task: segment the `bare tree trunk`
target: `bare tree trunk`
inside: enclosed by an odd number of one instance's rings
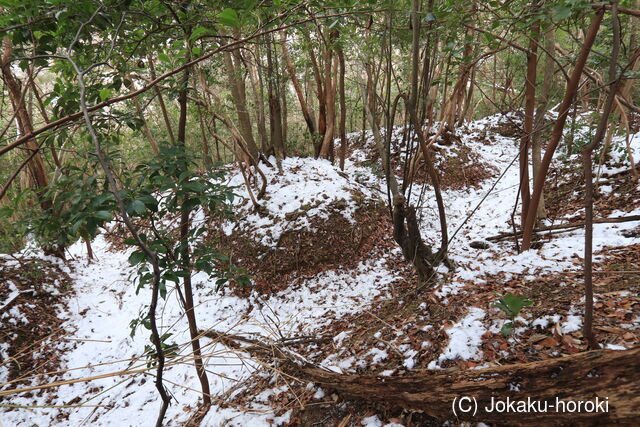
[[[197,110],[201,135],[203,146],[203,163],[205,170],[210,170],[213,165],[211,160],[210,149],[206,130],[205,121],[201,106],[197,104]]]
[[[535,178],[539,172],[542,155],[542,130],[544,126],[544,119],[549,106],[549,101],[551,90],[553,86],[554,65],[555,39],[555,28],[550,27],[545,34],[545,49],[546,53],[542,84],[539,99],[537,110],[536,109],[532,138],[532,150],[533,178]],[[544,194],[542,194],[538,205],[537,216],[538,219],[546,218],[546,211],[545,207]]]
[[[418,123],[417,114],[418,81],[419,69],[419,50],[420,28],[419,12],[420,8],[420,0],[412,0],[412,12],[411,16],[413,32],[412,37],[412,57],[411,80],[411,90],[407,107],[410,116],[413,129],[417,136],[430,180],[433,187],[438,209],[441,235],[441,246],[435,258],[435,263],[447,258],[448,242],[448,234],[446,216],[446,211],[441,192],[439,178],[433,159],[430,147],[427,147],[426,138],[423,132],[422,125]]]
[[[256,68],[262,66],[258,63],[257,67],[254,65],[249,68],[249,76],[256,107],[257,125],[261,149],[264,153],[268,153],[268,141],[266,129],[266,124],[263,93],[264,91],[263,83],[261,77],[261,72]],[[259,51],[256,56],[258,58],[261,56]]]
[[[531,144],[531,137],[533,130],[534,113],[536,97],[537,51],[540,27],[540,21],[536,19],[531,32],[529,47],[529,51],[527,55],[527,69],[525,85],[525,107],[523,129],[524,134],[521,139],[519,156],[520,176],[521,212],[521,225],[524,226],[529,206],[530,200],[529,167],[529,147]],[[531,5],[531,13],[534,17],[538,10],[538,1],[534,0]]]
[[[302,34],[308,46],[309,51],[309,55],[316,84],[316,91],[318,102],[318,125],[317,127],[318,135],[314,143],[314,153],[315,157],[319,156],[326,129],[326,98],[322,75],[320,69],[313,47],[310,37],[306,29],[302,29]]]
[[[522,246],[523,250],[528,250],[531,245],[533,229],[535,223],[538,206],[544,187],[544,182],[554,153],[562,136],[562,133],[570,107],[575,96],[579,80],[594,42],[604,15],[604,8],[600,7],[593,18],[571,76],[567,84],[564,97],[559,109],[559,116],[555,123],[547,149],[541,163],[539,173],[535,178],[534,189],[523,229],[523,241]]]
[[[4,83],[8,90],[10,100],[14,110],[19,130],[22,135],[30,135],[33,131],[33,126],[31,117],[28,112],[20,83],[15,77],[11,68],[10,59],[12,51],[12,45],[10,40],[6,36],[3,40],[3,53],[0,59],[0,66]],[[44,199],[44,189],[48,184],[48,179],[40,152],[40,148],[35,139],[34,137],[26,143],[28,149],[35,153],[27,163],[27,167],[31,176],[34,187],[37,191],[39,202],[43,210],[48,211],[51,209],[51,203]]]
[[[585,311],[583,332],[590,349],[600,348],[593,333],[593,295],[592,272],[592,264],[593,216],[593,186],[592,173],[593,169],[592,160],[593,153],[604,137],[607,129],[609,116],[612,110],[620,82],[620,78],[616,78],[618,57],[620,48],[620,30],[617,11],[617,2],[612,2],[611,17],[613,25],[613,40],[608,79],[612,83],[609,88],[604,107],[592,142],[583,148],[582,153],[585,184],[585,231],[584,264],[585,306]]]
[[[288,51],[287,44],[286,32],[281,33],[281,44],[283,59],[284,60],[289,77],[292,83],[298,99],[305,122],[312,138],[316,139],[316,132],[317,134],[312,112],[310,111],[305,97],[298,79],[296,75],[294,65]]]
[[[339,82],[340,104],[340,114],[339,131],[341,143],[340,148],[340,169],[344,171],[347,146],[346,131],[346,110],[345,87],[345,62],[344,53],[341,47],[337,51],[339,62]]]
[[[169,138],[170,142],[175,145],[175,139],[172,126],[165,103],[160,89],[158,85],[154,85],[154,90],[158,99],[161,111],[165,124]],[[156,80],[156,73],[153,58],[149,55],[147,59],[149,66],[150,75],[152,80]]]
[[[239,62],[234,63],[231,53],[225,50],[223,53],[223,59],[227,70],[229,85],[236,110],[240,132],[247,146],[247,148],[252,157],[257,161],[259,155],[259,151],[254,139],[251,124],[251,120],[246,103],[246,92],[244,80],[239,70],[240,64]]]
[[[138,117],[142,122],[142,129],[143,133],[149,142],[153,152],[157,155],[159,152],[158,144],[157,141],[150,130],[143,110],[141,107],[138,97],[133,97],[133,101]],[[124,77],[131,83],[131,90],[136,90],[135,84],[132,78],[128,75]]]
[[[190,216],[190,209],[184,208],[187,195],[183,201],[183,205],[180,218],[180,261],[182,270],[188,272],[183,278],[185,312],[188,322],[192,349],[194,357],[194,363],[197,375],[202,389],[203,404],[206,408],[211,405],[210,388],[206,371],[203,363],[194,304],[191,277],[191,267],[189,242]],[[186,68],[183,72],[182,86],[178,100],[180,108],[178,128],[178,142],[185,150],[186,142],[186,130],[188,106],[188,101],[187,94],[189,79],[189,68]]]
[[[335,120],[336,116],[335,112],[336,108],[336,80],[338,64],[338,57],[329,54],[325,59],[326,63],[330,65],[325,70],[325,87],[326,123],[326,127],[320,150],[319,157],[325,158],[329,158],[332,152],[332,148],[335,129]]]
[[[269,112],[270,134],[271,138],[270,149],[274,150],[277,159],[282,160],[284,157],[284,150],[282,126],[282,118],[279,91],[279,85],[277,79],[277,68],[273,61],[272,44],[272,35],[267,35],[267,81],[269,105]]]

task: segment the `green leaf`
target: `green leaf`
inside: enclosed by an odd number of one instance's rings
[[[161,298],[166,300],[167,290],[165,281],[160,281],[159,286],[159,293]]]
[[[129,256],[128,261],[133,267],[143,261],[146,257],[143,251],[135,251]]]
[[[168,63],[172,62],[171,61],[168,55],[162,52],[158,54],[158,57],[160,60],[161,61],[168,64]]]
[[[231,27],[239,27],[239,21],[237,12],[234,9],[226,8],[218,15],[218,22],[223,25]]]
[[[107,211],[98,211],[93,214],[94,218],[100,219],[106,221],[110,221],[112,218],[111,213]]]
[[[515,318],[520,312],[523,307],[530,306],[534,303],[525,297],[515,296],[509,293],[500,298],[498,302],[494,304],[494,307],[498,308],[504,312],[510,318]]]
[[[99,95],[101,100],[104,101],[110,98],[111,96],[111,90],[107,88],[103,88],[105,89],[100,90]]]
[[[571,16],[572,12],[571,8],[567,6],[561,5],[559,5],[552,8],[552,14],[555,20],[563,20],[568,18]]]
[[[192,31],[190,38],[191,41],[197,40],[205,35],[210,34],[210,30],[206,28],[202,27],[198,27]]]
[[[145,204],[141,201],[136,199],[136,200],[131,201],[128,207],[128,211],[133,212],[139,215],[141,215],[145,213],[147,208],[146,208]]]
[[[198,193],[204,192],[205,188],[205,184],[199,181],[191,181],[189,182],[184,183],[183,187],[185,190],[193,192]]]

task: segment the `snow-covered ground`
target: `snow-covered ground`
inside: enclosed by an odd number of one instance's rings
[[[112,252],[101,235],[92,242],[97,261],[87,265],[83,244],[76,244],[69,250],[76,258],[69,272],[74,280],[75,297],[69,302],[64,325],[70,339],[63,342],[52,342],[61,352],[63,373],[47,380],[72,382],[43,393],[10,395],[1,404],[21,405],[25,408],[0,408],[1,426],[60,425],[104,425],[131,426],[152,425],[160,403],[154,384],[154,368],[148,368],[143,353],[149,343],[148,332],[140,327],[131,338],[130,322],[146,311],[150,290],[144,288],[137,294],[131,280],[133,272],[127,261],[128,252]],[[498,115],[468,124],[470,131],[460,133],[462,141],[500,172],[476,189],[444,190],[450,237],[489,192],[487,197],[450,243],[450,257],[457,267],[455,272],[436,292],[444,304],[448,297],[462,291],[470,279],[479,284],[487,274],[506,272],[540,275],[580,268],[572,263],[572,256],[582,253],[583,234],[580,230],[559,234],[542,248],[517,255],[498,243],[481,252],[468,247],[469,242],[507,231],[518,187],[517,140],[493,134],[494,142],[485,145],[475,137],[499,120]],[[215,286],[202,275],[194,275],[196,308],[200,328],[232,333],[277,338],[318,332],[333,319],[363,310],[377,297],[390,297],[390,285],[399,278],[387,266],[387,255],[361,263],[355,270],[324,271],[299,286],[267,297],[253,293],[245,299],[227,292],[214,293]],[[307,215],[325,216],[322,206],[344,199],[343,215],[350,219],[355,209],[353,187],[368,198],[384,195],[382,182],[367,176],[366,168],[354,166],[354,160],[363,157],[356,151],[343,172],[324,160],[288,159],[283,162],[284,176],[275,181],[277,170],[266,171],[269,184],[265,205],[267,216],[251,213],[247,202],[244,226],[251,226],[261,244],[273,246],[284,230],[309,226],[304,215],[290,220],[288,215],[308,205]],[[228,407],[221,402],[243,391],[242,383],[263,368],[248,356],[203,338],[203,350],[215,403],[203,420],[201,425],[272,425],[288,422],[290,412],[276,415],[264,396],[256,396],[249,407]],[[159,308],[160,331],[173,333],[171,340],[179,345],[179,355],[169,360],[165,375],[165,384],[173,399],[166,418],[169,425],[178,425],[188,420],[197,406],[199,385],[191,362],[188,329],[176,292],[170,292]],[[440,362],[454,358],[475,359],[479,357],[481,337],[487,330],[484,309],[471,306],[468,312],[447,331],[450,341],[431,367],[438,368]],[[623,238],[619,232],[636,227],[635,223],[594,225],[594,251],[609,246],[640,243],[640,238]],[[418,205],[424,219],[422,226],[423,236],[434,245],[438,245],[439,229],[435,200],[429,188]],[[359,362],[327,357],[322,364],[338,372]],[[640,133],[631,138],[636,160],[640,157]],[[241,176],[236,175],[231,181],[246,198]],[[385,360],[387,352],[371,350],[375,361]],[[407,350],[405,368],[413,367],[412,350]],[[367,425],[383,425],[376,416],[367,419]],[[420,191],[414,189],[412,201],[417,205]],[[346,339],[346,334],[333,339],[338,346]],[[230,233],[237,223],[228,222],[225,230]],[[6,372],[0,370],[0,383],[6,381]],[[284,392],[279,383],[271,392]],[[0,392],[9,390],[12,385],[4,385]],[[638,207],[631,214],[640,214]]]

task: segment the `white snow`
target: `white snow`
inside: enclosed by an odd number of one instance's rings
[[[241,228],[264,246],[276,247],[282,234],[289,230],[311,229],[310,218],[326,219],[334,212],[338,213],[354,224],[353,216],[358,206],[353,196],[364,197],[368,200],[379,198],[379,192],[359,183],[327,160],[294,157],[282,160],[283,173],[279,174],[276,168],[262,168],[268,183],[268,191],[264,199],[259,201],[264,212],[256,213],[249,201],[250,197],[241,174],[236,172],[230,179],[228,184],[237,187],[235,191],[240,197],[235,200],[235,219],[228,220],[223,226],[224,232],[229,235],[237,228]],[[261,177],[256,177],[257,181],[261,183]],[[350,170],[351,175],[356,171]]]
[[[128,252],[109,252],[103,236],[92,242],[98,262],[86,265],[84,244],[75,244],[70,251],[79,259],[72,262],[75,271],[60,265],[73,278],[75,295],[69,302],[63,326],[74,340],[51,343],[62,351],[62,369],[72,369],[56,379],[65,380],[113,374],[104,378],[61,386],[55,391],[27,397],[12,394],[6,402],[16,405],[49,405],[53,407],[2,411],[2,425],[51,425],[59,414],[67,414],[64,425],[148,425],[154,421],[160,403],[153,382],[153,369],[137,375],[117,371],[146,370],[144,348],[148,343],[148,331],[142,328],[131,339],[129,323],[147,309],[150,291],[144,288],[137,294],[129,278],[133,271],[127,263]],[[435,294],[444,304],[450,296],[474,290],[468,286],[481,286],[491,274],[541,276],[564,270],[577,271],[580,267],[573,256],[582,254],[584,233],[580,230],[557,234],[541,248],[516,255],[512,242],[495,243],[485,250],[470,249],[468,243],[511,230],[509,223],[519,183],[517,164],[510,166],[518,151],[516,140],[485,131],[504,118],[496,115],[468,124],[469,132],[460,132],[461,141],[499,171],[476,189],[443,190],[450,237],[489,192],[488,196],[450,244],[450,257],[456,265],[455,273],[439,268],[440,276],[448,275]],[[391,298],[390,286],[398,279],[383,257],[362,262],[353,270],[328,270],[309,279],[291,284],[287,290],[267,297],[254,292],[244,299],[226,291],[217,294],[204,274],[194,275],[196,308],[200,327],[250,336],[256,334],[272,339],[314,333],[345,315],[367,309],[375,298]],[[374,200],[386,192],[383,183],[366,168],[353,165],[366,157],[358,150],[347,163],[344,173],[324,160],[289,158],[282,161],[283,175],[275,169],[263,168],[269,183],[262,216],[253,211],[242,176],[235,173],[230,180],[240,197],[234,202],[238,218],[228,220],[223,227],[228,235],[241,228],[262,245],[273,247],[285,231],[311,228],[310,218],[326,218],[336,212],[352,222],[358,196]],[[166,414],[169,426],[185,423],[197,406],[199,385],[191,362],[188,329],[175,292],[171,292],[159,307],[160,331],[174,333],[170,339],[179,345],[179,357],[168,361],[165,384],[175,399]],[[239,394],[246,380],[263,369],[248,356],[203,338],[205,357],[213,396]],[[449,339],[444,351],[428,365],[430,369],[439,369],[446,360],[480,360],[482,335],[496,326],[489,325],[484,308],[470,307],[467,313],[446,331]],[[202,425],[240,425],[265,426],[288,423],[291,411],[276,416],[268,397],[285,392],[285,383],[276,380],[269,390],[254,399],[247,408],[223,407],[217,402],[202,421]],[[439,245],[439,226],[433,189],[427,184],[422,200],[418,184],[410,198],[422,215],[421,229],[427,243]],[[640,238],[624,238],[620,232],[637,227],[636,222],[594,225],[594,252],[608,246],[639,244]],[[337,372],[351,371],[360,361],[335,354],[327,356],[322,365]],[[579,311],[571,311],[561,324],[563,334],[581,329],[583,321]],[[529,321],[529,326],[545,328],[562,320],[557,314]],[[403,364],[408,370],[414,367],[419,352],[405,347]],[[374,365],[387,359],[387,350],[372,348],[368,354]],[[636,162],[640,157],[640,132],[629,139]],[[350,332],[344,331],[334,337],[335,346],[348,345]],[[363,425],[380,426],[384,424],[376,415],[363,419]],[[610,168],[605,165],[600,173],[610,174],[629,167]],[[630,212],[612,212],[612,216],[640,214],[640,207]],[[85,407],[55,408],[74,401]],[[624,150],[614,150],[613,155],[624,162]],[[625,146],[621,136],[613,139],[615,147]],[[490,135],[494,142],[483,144],[482,134]],[[0,381],[6,378],[7,370],[0,366]],[[325,396],[321,388],[314,393],[317,400]],[[393,375],[394,369],[386,369],[379,376]],[[587,135],[588,129],[577,127],[579,135]],[[6,347],[0,345],[0,355],[5,358]],[[402,128],[393,128],[394,135],[399,136]],[[373,135],[365,131],[369,144]],[[609,343],[608,348],[623,348]],[[301,209],[308,214],[296,216]],[[31,244],[29,251],[38,252]]]
[[[449,343],[445,349],[436,361],[432,361],[429,365],[429,369],[437,369],[441,367],[441,363],[447,360],[459,359],[466,360],[479,359],[482,353],[479,347],[481,344],[482,336],[487,330],[481,320],[485,317],[486,313],[483,309],[476,307],[470,307],[469,312],[466,316],[446,331],[449,337]]]

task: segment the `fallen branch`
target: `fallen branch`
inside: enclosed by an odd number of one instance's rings
[[[317,383],[324,388],[334,390],[346,399],[361,399],[378,402],[404,409],[422,411],[428,415],[443,421],[456,419],[460,420],[505,423],[505,411],[490,411],[497,401],[530,401],[543,410],[513,411],[507,415],[510,422],[518,425],[544,422],[546,424],[631,422],[640,416],[640,346],[624,351],[596,350],[553,359],[475,370],[419,371],[411,375],[394,377],[337,373],[289,358],[289,351],[277,345],[261,343],[257,340],[218,333],[209,335],[222,342],[237,341],[251,341],[251,345],[239,349],[264,357],[266,347],[283,362],[277,367],[279,371],[304,381]],[[589,412],[585,411],[585,402],[596,402],[598,397],[602,410]],[[583,401],[581,410],[569,409]],[[461,404],[454,415],[455,401]],[[459,402],[466,396],[470,400]]]
[[[584,226],[584,221],[540,227],[534,230],[535,233],[550,231],[570,231]],[[593,221],[594,224],[605,223],[621,223],[635,221],[640,221],[640,215],[633,215],[629,216],[595,219]],[[522,230],[514,232],[503,233],[486,238],[487,241],[496,242],[517,236],[522,236]]]

